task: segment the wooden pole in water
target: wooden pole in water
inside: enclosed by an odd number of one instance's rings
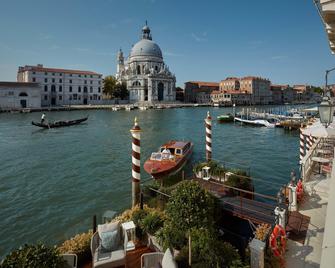
[[[134,124],[133,128],[130,130],[132,137],[132,207],[136,206],[140,201],[140,181],[141,177],[140,172],[140,137],[141,129],[138,124],[137,119],[135,116]]]
[[[212,119],[210,115],[209,110],[207,113],[207,117],[205,118],[206,134],[206,158],[207,162],[211,161],[212,157]]]

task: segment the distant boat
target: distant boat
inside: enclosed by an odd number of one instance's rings
[[[274,121],[273,123],[268,121],[269,120],[261,119],[245,119],[237,117],[235,117],[234,120],[239,122],[251,125],[257,126],[261,126],[270,127],[268,128],[276,127],[276,123]]]
[[[222,123],[227,122],[233,122],[234,120],[234,116],[230,114],[224,114],[226,115],[221,115],[217,116],[217,118],[218,122]]]
[[[144,163],[144,168],[146,172],[156,179],[158,179],[172,175],[176,173],[182,169],[192,154],[193,150],[193,143],[189,141],[188,142],[180,141],[169,141],[161,146],[159,152],[152,153],[150,158]]]
[[[44,123],[36,122],[32,121],[32,125],[34,125],[43,128],[56,128],[70,126],[79,124],[87,120],[89,118],[87,117],[83,118],[74,120],[64,121],[56,121],[52,123]]]

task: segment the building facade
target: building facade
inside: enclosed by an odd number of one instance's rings
[[[220,81],[220,90],[223,91],[231,91],[231,90],[242,93],[246,93],[251,95],[251,104],[257,105],[258,104],[270,104],[272,101],[272,94],[270,89],[271,83],[268,79],[252,76],[246,76],[248,77],[239,78],[233,77],[229,77],[224,80]]]
[[[13,109],[34,108],[41,108],[41,87],[39,83],[35,83],[29,82],[30,83],[22,82],[0,82],[0,109],[7,110]]]
[[[210,94],[214,91],[220,90],[219,89],[219,83],[213,82],[193,81],[187,81],[189,82],[185,82],[184,97],[184,101],[188,103],[193,103],[201,101],[202,102],[210,102],[211,99]]]
[[[250,105],[252,97],[250,93],[236,90],[221,90],[217,91],[213,91],[211,94],[211,101],[215,104],[223,105],[226,106],[230,106],[234,104],[237,105]]]
[[[99,104],[102,98],[102,75],[96,72],[75,70],[51,68],[47,68],[40,64],[36,66],[20,66],[18,70],[17,77],[17,82],[38,82],[41,86],[41,100],[42,106],[52,106],[88,104]]]
[[[175,85],[176,79],[175,77],[164,62],[161,49],[156,43],[152,41],[152,37],[150,29],[146,24],[142,29],[142,39],[134,45],[131,50],[127,61],[125,61],[122,50],[120,50],[117,56],[117,70],[116,77],[119,83],[125,83],[129,92],[129,100],[134,103],[139,102],[141,103],[146,102],[151,103],[164,101],[165,102],[172,102],[176,100],[176,96]]]

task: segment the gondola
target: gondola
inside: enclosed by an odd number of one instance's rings
[[[56,121],[52,123],[46,124],[48,123],[44,123],[36,122],[32,121],[32,125],[34,125],[43,128],[54,128],[70,126],[79,124],[87,120],[89,118],[87,117],[79,119],[76,120],[62,121]]]

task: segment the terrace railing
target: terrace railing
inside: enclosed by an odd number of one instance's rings
[[[322,138],[318,138],[314,144],[312,146],[309,151],[308,150],[306,154],[304,157],[301,162],[301,177],[303,182],[309,181],[308,180],[315,164],[312,160],[312,156],[313,157],[317,155],[317,148],[318,150],[320,143],[321,145]]]

